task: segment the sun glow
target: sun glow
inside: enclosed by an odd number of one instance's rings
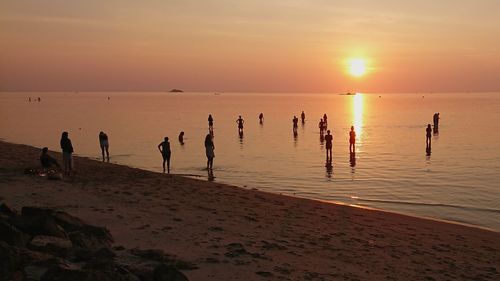
[[[359,58],[356,58],[349,60],[349,64],[348,62],[349,68],[349,72],[352,76],[359,77],[363,76],[366,72],[366,63],[364,59]]]

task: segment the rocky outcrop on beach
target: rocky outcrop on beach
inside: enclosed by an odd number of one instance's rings
[[[113,238],[106,228],[90,225],[77,218],[65,212],[48,208],[30,207],[23,207],[20,214],[3,203],[0,207],[0,281],[15,280],[39,280],[43,281],[56,280],[69,280],[78,281],[88,280],[159,281],[184,281],[188,280],[180,270],[196,269],[196,265],[182,261],[159,250],[126,249],[120,246],[112,247]]]

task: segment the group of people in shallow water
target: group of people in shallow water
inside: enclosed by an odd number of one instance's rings
[[[70,176],[74,170],[72,155],[74,151],[68,132],[63,132],[60,141],[60,145],[62,152],[63,173]],[[326,155],[326,162],[327,168],[332,166],[332,159],[333,137],[330,130],[328,130],[327,116],[325,113],[319,122],[320,136],[321,140],[325,141]],[[208,129],[209,133],[206,135],[204,143],[207,160],[207,169],[210,173],[213,168],[213,160],[215,157],[214,132],[213,128],[214,120],[211,114],[208,117]],[[171,151],[169,138],[165,137],[163,141],[158,145],[158,149],[162,156],[163,162],[163,173],[170,173],[170,167]],[[439,113],[435,113],[433,117],[433,129],[430,123],[426,129],[426,152],[429,157],[431,150],[431,141],[432,133],[439,134]],[[98,136],[103,161],[109,162],[109,142],[107,134],[101,131]],[[47,154],[48,148],[44,147],[40,156],[40,161],[43,168],[50,168],[54,167],[61,168],[56,160]],[[356,133],[353,125],[349,132],[349,146],[351,167],[355,165],[355,155]],[[240,137],[243,135],[244,121],[241,114],[236,121],[237,126]],[[298,119],[295,115],[292,120],[294,136],[297,135]],[[180,144],[184,146],[184,132],[181,131],[178,138]],[[263,113],[259,113],[259,123],[263,125],[264,117]],[[303,110],[300,116],[303,125],[305,123],[305,114]]]

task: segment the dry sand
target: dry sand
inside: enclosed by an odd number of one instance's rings
[[[59,182],[24,174],[24,168],[37,166],[40,149],[28,146],[0,142],[0,200],[15,208],[30,205],[56,207],[80,217],[89,223],[107,227],[115,237],[115,244],[128,247],[159,248],[182,259],[196,263],[199,269],[184,272],[192,280],[500,280],[500,233],[476,228],[379,211],[363,209],[273,194],[171,175],[167,175],[76,157],[77,175]],[[50,152],[59,160],[61,154]]]

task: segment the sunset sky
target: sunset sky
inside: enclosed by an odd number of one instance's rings
[[[18,1],[0,0],[0,91],[161,91],[178,88],[190,91],[293,92],[405,92],[500,91],[500,0],[442,0],[438,1],[356,0],[247,0],[154,0],[140,1],[118,0],[96,1],[45,0]],[[367,72],[358,77],[350,74],[348,61],[362,58]]]

